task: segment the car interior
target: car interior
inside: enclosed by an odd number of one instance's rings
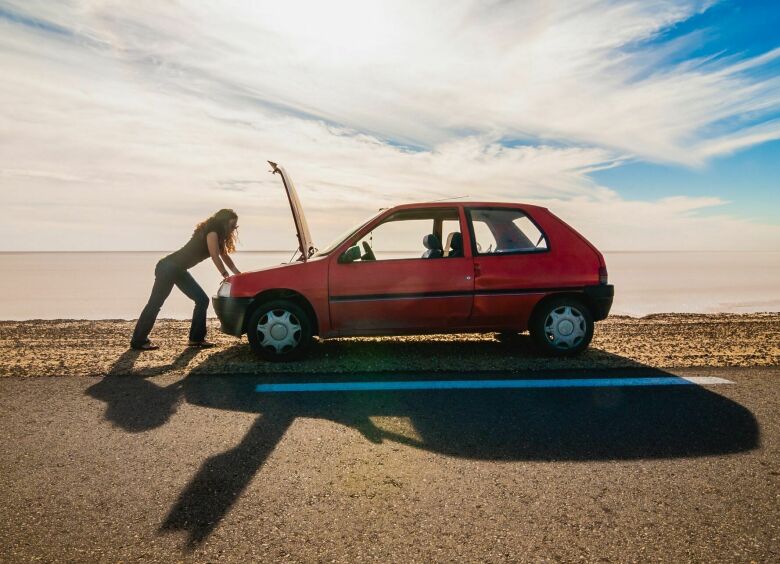
[[[448,258],[456,258],[464,256],[463,247],[463,240],[461,232],[453,232],[448,235],[446,247],[447,249],[445,256]]]
[[[479,209],[469,211],[474,228],[475,244],[479,254],[542,250],[547,250],[547,242],[541,231],[520,211],[509,209],[504,210],[488,209]]]
[[[401,211],[388,218],[360,240],[357,245],[360,250],[359,258],[355,259],[362,262],[400,258],[415,258],[414,245],[422,242],[422,253],[415,256],[424,259],[449,258],[464,257],[463,239],[460,229],[460,219],[456,208],[437,208],[435,209],[418,209]],[[442,244],[443,239],[446,243]]]
[[[426,249],[421,258],[427,259],[432,258],[441,258],[443,255],[443,251],[441,243],[437,236],[433,234],[428,234],[423,237],[423,244]]]
[[[350,258],[349,262],[416,258],[429,259],[464,257],[463,239],[457,208],[401,210],[388,218],[357,242],[353,251],[354,258]],[[474,231],[475,246],[477,254],[495,254],[547,250],[546,237],[520,209],[469,209],[470,218]],[[413,249],[422,242],[422,253]]]

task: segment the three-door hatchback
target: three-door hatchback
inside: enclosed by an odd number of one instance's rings
[[[315,335],[324,338],[351,336],[481,332],[514,334],[528,330],[541,351],[553,355],[573,355],[585,349],[593,337],[594,323],[607,317],[615,290],[608,282],[604,256],[580,234],[543,207],[524,204],[480,202],[443,202],[406,204],[383,210],[318,252],[314,245],[294,186],[284,169],[271,162],[274,174],[279,173],[289,198],[299,242],[298,259],[287,264],[234,275],[221,285],[213,301],[223,332],[239,337],[246,332],[252,351],[265,360],[280,361],[298,358],[312,342]]]

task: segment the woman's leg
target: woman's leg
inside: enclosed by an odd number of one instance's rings
[[[199,342],[205,339],[207,330],[206,325],[207,312],[210,301],[209,297],[195,280],[189,272],[184,271],[176,277],[175,282],[176,286],[186,295],[195,302],[189,336],[189,340]]]
[[[135,347],[139,347],[145,343],[150,333],[162,306],[172,290],[174,283],[169,271],[158,263],[158,265],[155,270],[155,280],[150,297],[137,322],[131,341],[131,346]]]

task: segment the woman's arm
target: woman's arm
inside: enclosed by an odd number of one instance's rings
[[[221,253],[221,258],[227,267],[235,274],[240,274],[240,272],[235,265],[230,256],[226,253]]]
[[[209,232],[206,237],[207,247],[212,260],[223,278],[227,278],[229,274],[220,257],[219,240],[216,232]]]

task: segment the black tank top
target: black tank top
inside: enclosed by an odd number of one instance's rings
[[[209,253],[206,238],[206,233],[202,232],[193,235],[191,239],[180,249],[172,253],[164,258],[179,267],[186,270],[194,266],[209,257]]]

